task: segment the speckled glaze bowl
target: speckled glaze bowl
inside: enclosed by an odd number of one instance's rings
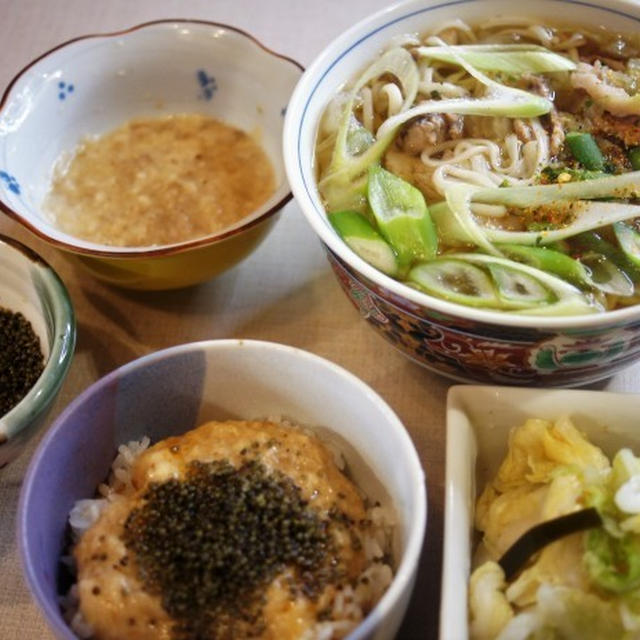
[[[0,102],[0,207],[38,236],[74,257],[96,277],[116,285],[136,289],[169,289],[204,281],[239,262],[259,245],[276,221],[278,212],[291,197],[285,175],[281,146],[284,115],[289,97],[303,70],[299,64],[264,47],[250,35],[230,26],[200,21],[174,20],[148,23],[121,32],[82,37],[63,44],[36,59],[20,72],[7,88]],[[42,203],[50,185],[53,166],[62,153],[72,151],[83,138],[109,131],[134,117],[193,112],[206,114],[248,131],[256,132],[275,169],[277,188],[271,199],[237,224],[217,234],[166,246],[117,248],[81,240],[60,231],[42,211]]]
[[[336,445],[343,453],[353,480],[372,499],[393,507],[397,521],[394,537],[395,578],[379,602],[348,640],[393,640],[400,625],[413,587],[425,530],[427,503],[424,474],[414,445],[394,411],[369,387],[344,369],[311,353],[283,345],[260,341],[216,340],[176,346],[141,358],[120,368],[98,381],[72,402],[51,427],[34,454],[23,483],[17,518],[19,547],[28,586],[57,639],[74,640],[74,636],[60,614],[57,577],[68,513],[76,500],[94,496],[98,484],[104,481],[120,444],[148,435],[153,442],[189,430],[210,419],[256,419],[278,416],[317,430],[320,437]]]
[[[34,435],[42,424],[65,378],[73,356],[76,332],[74,313],[67,290],[53,269],[31,249],[10,238],[0,235],[0,307],[15,313],[20,312],[28,320],[39,339],[45,362],[44,370],[33,386],[21,401],[8,412],[0,417],[0,469],[21,453],[30,437]]]
[[[516,385],[567,386],[584,384],[610,376],[640,358],[640,306],[590,316],[550,318],[518,316],[466,307],[435,298],[395,281],[369,265],[344,244],[328,222],[316,185],[314,167],[314,144],[319,118],[332,96],[378,55],[395,35],[425,31],[430,25],[457,18],[473,22],[492,16],[522,14],[565,23],[577,23],[636,33],[640,25],[640,4],[622,0],[541,0],[518,9],[510,0],[412,0],[388,8],[357,24],[330,44],[307,70],[292,96],[285,125],[284,144],[287,173],[294,195],[304,214],[326,248],[328,258],[341,286],[366,321],[400,351],[424,366],[459,381],[480,381]]]

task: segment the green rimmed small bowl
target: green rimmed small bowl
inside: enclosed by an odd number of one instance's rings
[[[39,339],[45,362],[44,370],[26,395],[10,410],[0,417],[0,468],[12,461],[21,453],[29,439],[42,424],[66,376],[74,351],[76,335],[75,318],[70,298],[66,288],[57,274],[37,253],[13,239],[0,234],[0,307],[16,312],[21,312],[30,323]]]

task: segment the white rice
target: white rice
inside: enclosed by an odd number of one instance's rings
[[[365,615],[383,595],[393,579],[393,569],[383,561],[391,554],[393,532],[395,521],[389,509],[377,505],[367,508],[366,517],[372,525],[365,528],[362,540],[367,566],[357,580],[355,587],[348,585],[337,592],[327,619],[316,623],[299,640],[332,640],[345,637],[364,619]],[[69,514],[69,522],[75,544],[82,534],[94,524],[108,503],[134,492],[130,470],[137,457],[150,446],[150,439],[146,436],[139,441],[133,441],[119,446],[117,455],[112,464],[108,482],[98,486],[99,498],[78,500]],[[78,585],[74,583],[68,593],[60,598],[60,604],[66,621],[79,638],[91,639],[93,632],[79,609]],[[339,469],[345,470],[346,464],[344,457],[336,445],[323,439],[323,444],[330,450]],[[69,565],[75,574],[73,556],[64,556],[60,561]],[[289,421],[270,418],[271,421],[293,426]],[[304,429],[309,435],[318,436],[311,429]]]

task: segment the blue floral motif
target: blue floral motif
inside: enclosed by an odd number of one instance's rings
[[[20,195],[21,189],[19,184],[15,177],[12,176],[6,172],[0,170],[0,179],[6,182],[8,189],[17,195]]]
[[[199,69],[196,73],[196,77],[201,89],[200,97],[206,100],[211,100],[218,87],[215,78],[207,74],[205,70]]]
[[[58,96],[59,100],[65,100],[68,95],[74,92],[75,88],[73,84],[69,84],[62,81],[60,81],[57,87],[59,91]]]

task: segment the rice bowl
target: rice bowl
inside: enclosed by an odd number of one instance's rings
[[[50,429],[33,458],[23,486],[18,519],[20,549],[28,584],[36,601],[56,636],[68,640],[76,638],[60,612],[58,577],[68,515],[76,501],[95,497],[96,487],[106,479],[120,444],[141,440],[146,433],[154,443],[211,420],[248,419],[281,416],[297,424],[319,425],[315,431],[323,441],[336,442],[349,464],[349,475],[371,500],[393,505],[396,525],[392,552],[395,577],[378,603],[351,634],[350,638],[392,639],[400,625],[413,586],[424,535],[426,508],[424,478],[415,449],[394,413],[374,392],[348,373],[315,355],[281,345],[253,341],[221,340],[179,346],[136,360],[102,379],[74,401]]]
[[[344,637],[358,625],[390,584],[394,570],[387,563],[392,554],[393,516],[389,510],[369,503],[366,512],[360,506],[369,502],[348,480],[345,458],[325,446],[310,429],[303,430],[285,421],[210,422],[188,433],[157,444],[149,451],[149,437],[120,446],[107,483],[99,485],[99,498],[78,500],[68,516],[74,542],[66,562],[76,570],[77,580],[63,599],[64,615],[79,638],[116,638],[130,633],[135,620],[135,638],[175,637],[218,637],[223,632],[238,637],[251,634],[267,638],[311,637],[330,640]],[[214,504],[196,520],[191,508],[182,515],[175,501],[172,509],[162,506],[184,486],[194,487],[194,465],[198,466],[197,480],[208,481],[208,495],[220,495],[216,502],[226,515],[217,521]],[[268,533],[275,526],[274,541],[281,551],[291,543],[296,549],[294,556],[275,552],[276,563],[257,583],[250,577],[262,567],[260,558],[269,555]],[[184,558],[170,580],[144,550],[149,546],[162,546],[164,558]],[[183,615],[184,603],[176,607],[176,589],[193,589],[188,600],[208,603],[217,613],[211,614],[200,604]],[[290,510],[282,523],[269,502],[281,494],[278,488],[285,490],[284,497],[303,511]],[[198,555],[195,583],[180,580],[189,571],[188,554],[194,549]],[[208,598],[202,596],[217,578],[225,583],[224,595],[212,590]],[[255,543],[250,533],[244,531],[256,517],[261,522]],[[158,509],[167,514],[158,519],[159,533],[147,521]],[[195,540],[182,532],[202,527],[207,533]],[[330,564],[323,567],[317,544],[331,555]],[[300,543],[301,533],[312,534],[313,544]],[[233,519],[241,504],[246,504],[250,511]],[[249,493],[237,494],[236,476]],[[148,579],[151,573],[165,577],[159,584]],[[211,563],[204,550],[211,548],[217,560]],[[164,502],[152,498],[164,486]],[[247,569],[235,569],[238,563],[249,558]],[[300,531],[289,541],[292,528],[291,521]],[[216,551],[218,540],[224,540],[224,552]],[[227,513],[224,501],[233,497]],[[232,494],[223,490],[230,481]],[[259,593],[260,605],[251,604]],[[239,579],[239,595],[233,591]]]

